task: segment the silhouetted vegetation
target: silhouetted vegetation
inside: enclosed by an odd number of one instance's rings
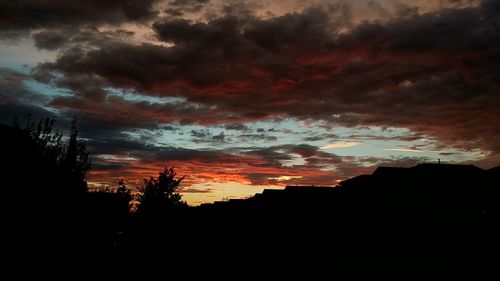
[[[74,201],[78,199],[87,190],[86,175],[91,166],[85,144],[78,137],[78,131],[76,127],[76,118],[71,124],[70,136],[66,140],[61,132],[54,130],[54,119],[44,119],[37,122],[28,121],[22,128],[17,121],[11,126],[1,125],[2,137],[0,146],[5,176],[2,179],[5,187],[4,192],[8,199],[3,206],[9,217],[13,219],[14,223],[21,222],[26,227],[43,223],[52,223],[58,227],[68,226]]]
[[[72,188],[71,192],[81,193],[87,190],[86,180],[86,173],[90,170],[91,165],[85,143],[78,138],[78,130],[76,126],[77,121],[75,117],[71,123],[70,134],[66,144],[63,141],[63,135],[61,132],[54,130],[54,119],[42,119],[37,123],[31,122],[29,117],[26,125],[23,129],[17,120],[14,121],[13,126],[22,131],[33,140],[34,149],[44,163],[43,167],[45,174],[52,182],[52,187],[59,186],[63,186],[67,189]]]
[[[91,205],[86,196],[87,184],[85,179],[90,163],[85,145],[79,138],[75,119],[72,123],[69,137],[65,138],[62,133],[54,129],[54,119],[44,119],[37,123],[29,121],[22,127],[17,121],[11,126],[0,124],[0,152],[2,163],[2,201],[0,213],[2,225],[0,229],[4,241],[10,241],[2,250],[13,267],[21,266],[20,272],[46,272],[54,266],[64,268],[78,268],[77,259],[85,257],[79,249],[85,249],[84,245],[89,245],[87,236],[79,230],[84,229],[85,207]],[[50,276],[56,276],[58,271],[51,269]],[[26,257],[35,262],[26,262]]]
[[[177,175],[173,167],[164,169],[156,179],[152,177],[148,180],[144,180],[144,184],[141,189],[141,193],[139,199],[140,204],[137,211],[139,215],[149,217],[156,216],[160,216],[166,213],[173,208],[184,207],[188,206],[185,202],[181,200],[181,195],[176,192],[177,188],[185,177],[185,176],[176,179]]]

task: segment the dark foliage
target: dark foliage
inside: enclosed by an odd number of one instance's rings
[[[54,131],[53,127],[55,120],[47,118],[41,120],[37,123],[33,122],[28,117],[28,121],[24,129],[15,119],[13,126],[21,131],[33,141],[33,148],[44,163],[43,168],[45,173],[45,177],[51,181],[52,188],[65,186],[65,192],[81,193],[87,191],[87,186],[85,181],[86,173],[90,170],[91,165],[85,143],[78,139],[78,130],[76,126],[76,117],[71,123],[70,135],[66,145],[63,141],[63,134],[58,131]]]
[[[156,179],[152,177],[148,180],[144,180],[144,184],[141,190],[141,194],[139,197],[140,204],[137,211],[139,215],[150,217],[155,216],[160,216],[165,215],[168,211],[170,209],[182,207],[186,207],[188,205],[183,201],[181,199],[181,195],[176,192],[177,188],[185,177],[185,176],[176,179],[177,175],[173,167],[169,168],[165,168]]]
[[[84,249],[89,236],[77,231],[86,219],[79,214],[84,214],[85,206],[90,206],[92,200],[86,197],[87,184],[85,180],[86,173],[91,168],[85,145],[78,137],[75,120],[72,123],[70,136],[66,139],[60,132],[53,130],[54,120],[44,119],[37,123],[29,121],[23,127],[16,122],[11,126],[0,124],[0,153],[2,157],[1,184],[2,188],[0,210],[1,227],[0,233],[5,242],[2,248],[3,260],[8,260],[6,267],[20,274],[15,278],[28,279],[29,272],[37,272],[38,276],[53,276],[54,278],[62,273],[55,268],[78,268],[77,260],[83,256],[79,249]]]
[[[36,225],[51,224],[55,227],[63,228],[68,226],[73,202],[77,201],[87,189],[85,178],[87,172],[90,168],[90,162],[85,145],[78,137],[78,131],[76,127],[76,118],[71,124],[71,133],[66,143],[62,133],[53,129],[54,119],[42,119],[38,123],[32,122],[28,119],[26,125],[22,128],[16,120],[12,126],[0,125],[2,136],[0,143],[0,150],[4,167],[2,172],[4,204],[2,206],[3,212],[11,223],[21,225],[28,228]]]

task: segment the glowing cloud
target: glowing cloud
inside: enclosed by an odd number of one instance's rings
[[[281,176],[277,177],[272,177],[268,178],[271,180],[282,181],[288,181],[294,179],[299,179],[303,177],[301,176]]]
[[[391,148],[387,149],[381,149],[387,151],[391,151],[408,152],[419,153],[423,152],[422,150],[412,149],[406,148],[408,149],[402,148]]]
[[[328,144],[320,148],[321,149],[325,150],[326,149],[341,148],[352,147],[361,144],[361,142],[336,142],[338,143],[334,143]]]

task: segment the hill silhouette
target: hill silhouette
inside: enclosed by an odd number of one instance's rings
[[[268,279],[304,278],[308,280],[341,279],[446,279],[499,280],[498,264],[500,249],[500,166],[487,171],[471,165],[421,164],[410,168],[379,167],[370,175],[361,175],[342,182],[336,187],[287,186],[284,190],[267,190],[250,198],[232,200],[188,208],[171,209],[153,219],[145,220],[127,213],[127,202],[116,193],[95,193],[66,191],[72,187],[54,180],[59,175],[51,173],[32,139],[21,130],[0,124],[0,151],[4,168],[2,172],[2,233],[7,272],[13,271],[19,278],[49,276],[53,279],[140,280],[245,279],[249,278]]]

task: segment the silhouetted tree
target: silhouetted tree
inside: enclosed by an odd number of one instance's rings
[[[127,202],[127,205],[130,211],[131,206],[131,202],[133,198],[130,192],[127,188],[124,180],[122,178],[118,183],[118,187],[116,191],[119,196],[125,201]]]
[[[118,187],[117,192],[120,193],[127,193],[127,189],[125,183],[125,182],[122,178],[118,183]]]
[[[78,140],[78,130],[76,126],[76,119],[75,117],[71,123],[71,128],[70,137],[64,154],[62,158],[61,167],[65,175],[69,176],[68,180],[70,180],[73,184],[73,186],[77,186],[80,191],[86,191],[87,187],[85,183],[85,178],[86,174],[90,169],[90,165],[89,154],[86,150],[85,142]]]
[[[29,116],[26,126],[22,128],[16,118],[13,123],[13,126],[24,131],[33,141],[37,152],[44,163],[44,172],[46,177],[51,183],[60,187],[71,187],[71,191],[79,193],[87,191],[87,185],[85,180],[86,174],[90,169],[91,165],[85,143],[78,139],[78,130],[76,127],[76,116],[71,123],[70,136],[66,145],[63,141],[63,134],[58,131],[54,131],[53,127],[55,120],[50,118],[42,119],[37,123],[31,121]]]
[[[156,215],[160,215],[169,209],[187,206],[185,202],[181,200],[181,195],[175,192],[185,176],[176,179],[177,175],[173,167],[169,168],[165,168],[156,179],[152,177],[148,180],[144,180],[144,184],[141,190],[141,194],[139,197],[140,204],[138,208],[138,213],[147,216]]]

